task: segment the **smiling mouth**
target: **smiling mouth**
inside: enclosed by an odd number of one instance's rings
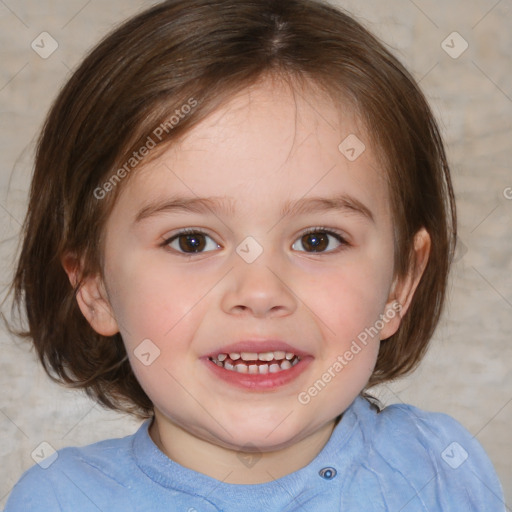
[[[216,356],[209,357],[209,360],[226,370],[240,373],[253,374],[261,374],[276,373],[288,370],[297,364],[302,359],[293,353],[283,351],[257,352],[244,352],[220,353]]]

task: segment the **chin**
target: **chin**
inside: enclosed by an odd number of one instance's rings
[[[230,423],[231,427],[227,429],[231,435],[230,437],[225,431],[217,429],[222,440],[230,446],[226,447],[237,450],[269,452],[281,449],[290,445],[300,440],[316,430],[320,425],[316,427],[308,423],[307,427],[303,424],[297,424],[296,421],[291,421],[292,413],[288,418],[281,413],[274,415],[271,419],[263,420],[258,420],[257,415],[245,416],[242,421],[236,421],[234,420]]]

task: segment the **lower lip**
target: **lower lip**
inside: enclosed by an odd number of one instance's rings
[[[307,355],[291,368],[274,373],[260,374],[254,374],[242,373],[235,371],[224,369],[208,359],[203,359],[209,369],[219,378],[230,384],[247,390],[258,391],[271,390],[286,385],[298,377],[307,367],[313,358]]]

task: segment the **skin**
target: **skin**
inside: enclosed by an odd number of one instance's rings
[[[330,99],[314,88],[297,94],[284,84],[267,79],[233,97],[230,102],[187,133],[183,140],[137,171],[127,181],[106,224],[104,282],[99,275],[87,278],[77,295],[79,306],[94,329],[105,336],[121,332],[135,375],[155,405],[155,416],[149,435],[163,452],[182,465],[228,483],[262,483],[289,474],[312,461],[328,440],[338,418],[365,386],[375,366],[380,341],[397,331],[428,258],[430,239],[424,229],[417,233],[415,241],[417,272],[398,280],[393,274],[393,229],[388,195],[377,154],[349,105],[336,108]],[[248,338],[279,338],[312,355],[312,362],[295,380],[279,388],[261,392],[236,388],[215,376],[200,358],[223,345]],[[403,307],[363,349],[306,405],[297,400],[350,347],[352,340],[392,308],[395,300]],[[351,209],[312,212],[284,217],[280,211],[286,202],[313,197],[327,197],[347,193],[371,210],[373,220]],[[221,196],[232,201],[233,212],[160,211],[136,222],[138,212],[177,195],[189,197]],[[207,231],[203,253],[179,253],[179,238],[165,246],[164,242],[186,227]],[[322,250],[312,251],[311,238],[302,239],[305,229],[318,227],[339,232],[349,244],[342,244],[332,235],[323,238]],[[349,134],[356,134],[367,149],[352,163],[337,148]],[[142,365],[133,353],[143,339],[149,339],[160,349],[160,356],[149,366]],[[235,250],[247,236],[253,237],[264,251],[253,263],[246,263]],[[257,452],[259,459],[255,465],[243,464],[247,452]],[[70,265],[66,269],[72,281],[76,278]]]

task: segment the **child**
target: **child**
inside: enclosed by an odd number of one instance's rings
[[[454,198],[443,145],[429,107],[410,75],[378,41],[348,15],[318,0],[169,0],[147,10],[113,32],[85,60],[61,92],[48,117],[39,143],[21,254],[14,282],[15,304],[26,312],[30,336],[47,371],[69,385],[82,388],[103,405],[147,419],[135,434],[79,448],[68,448],[26,472],[12,492],[5,512],[30,511],[338,511],[505,511],[502,491],[492,465],[478,442],[451,417],[396,404],[380,410],[366,390],[406,374],[419,364],[441,314],[456,232]]]

